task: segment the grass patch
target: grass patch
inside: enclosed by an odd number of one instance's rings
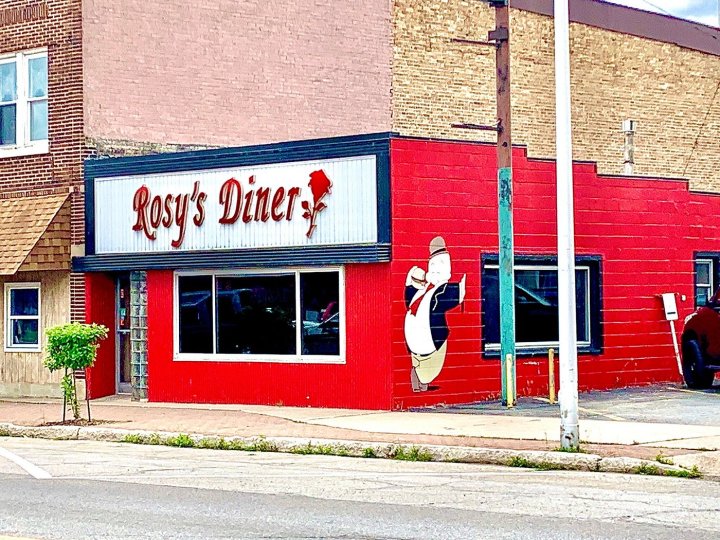
[[[669,470],[665,470],[655,465],[649,464],[642,464],[631,471],[636,474],[658,476],[666,476],[682,478],[699,478],[703,475],[695,465],[691,469]]]
[[[563,470],[567,468],[561,465],[552,463],[545,461],[539,461],[529,460],[520,456],[514,456],[507,462],[507,466],[513,467],[533,469],[542,471],[557,470]]]
[[[335,448],[331,445],[317,445],[310,443],[306,445],[297,447],[291,449],[291,453],[295,454],[306,455],[337,455]]]
[[[674,465],[674,463],[671,458],[664,456],[661,451],[655,458],[656,461],[662,464],[669,465]]]
[[[568,447],[570,448],[558,447],[553,450],[557,452],[572,453],[588,453],[587,451],[583,449],[579,446],[575,447]]]
[[[394,446],[387,455],[392,459],[405,461],[428,462],[433,460],[433,457],[431,453],[416,446],[409,447],[401,446]]]
[[[163,441],[157,432],[150,435],[129,434],[124,437],[121,442],[134,444],[149,445],[159,445],[163,444]]]
[[[378,457],[374,449],[370,447],[363,448],[363,452],[362,457],[367,458],[373,459]]]
[[[5,428],[0,428],[0,437],[10,437],[11,435],[11,431]]]
[[[169,437],[165,442],[166,445],[171,446],[185,448],[195,447],[195,441],[188,435],[184,434],[180,434],[174,437]]]

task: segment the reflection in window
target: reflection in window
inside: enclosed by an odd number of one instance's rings
[[[695,292],[696,306],[705,306],[712,295],[714,291],[714,258],[703,258],[695,260]]]
[[[18,53],[0,58],[0,146],[31,146],[38,141],[48,141],[48,60],[47,53]]]
[[[217,333],[217,354],[295,354],[296,349],[295,330],[295,275],[224,277],[216,277]]]
[[[33,349],[40,347],[40,291],[39,286],[32,284],[6,284],[6,348]]]
[[[340,297],[341,278],[339,271],[313,271],[280,270],[270,273],[259,273],[191,275],[178,275],[179,321],[179,353],[195,353],[254,357],[253,360],[268,356],[284,356],[298,361],[301,357],[339,357],[341,352],[342,311]]]
[[[318,272],[316,273],[302,273],[300,277],[301,289],[301,307],[303,316],[302,339],[303,354],[320,355],[340,355],[340,347],[339,324],[340,320],[339,273],[331,272]]]
[[[179,276],[178,281],[179,315],[179,351],[183,353],[213,353],[212,291],[212,276]]]
[[[558,275],[556,267],[519,266],[515,266],[515,332],[517,345],[550,344],[557,343],[559,338],[558,315]],[[483,297],[483,327],[484,337],[488,345],[496,345],[500,343],[499,287],[497,266],[488,265],[484,268],[482,277]],[[589,344],[591,340],[590,323],[591,319],[590,284],[590,268],[577,265],[576,270],[576,305],[577,339],[580,344]]]

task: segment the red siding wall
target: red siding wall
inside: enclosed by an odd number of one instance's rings
[[[89,397],[93,399],[115,394],[116,390],[115,307],[115,282],[113,278],[105,274],[91,273],[85,275],[86,305],[86,322],[102,324],[108,328],[108,337],[101,342],[94,367],[88,370],[87,379],[87,390]]]
[[[150,271],[147,275],[148,299],[148,381],[150,401],[267,404],[271,405],[389,409],[391,401],[390,329],[387,323],[390,317],[390,307],[386,297],[389,284],[389,264],[384,264],[348,265],[345,272],[346,292],[346,339],[347,361],[346,365],[308,365],[248,362],[195,362],[173,361],[173,271]]]
[[[403,407],[470,401],[497,396],[500,391],[499,361],[481,358],[480,260],[483,253],[497,253],[497,197],[495,147],[488,145],[402,140],[392,141],[392,214],[393,218],[392,305],[393,407]],[[720,197],[689,193],[686,182],[635,178],[599,177],[591,164],[574,165],[576,242],[576,254],[601,255],[604,337],[603,354],[579,357],[579,383],[581,391],[678,379],[671,338],[658,293],[675,292],[686,295],[688,300],[679,303],[680,319],[693,310],[693,251],[720,251]],[[429,241],[438,234],[444,237],[453,262],[453,282],[467,273],[467,295],[463,313],[459,308],[449,313],[450,336],[445,367],[433,384],[440,388],[426,393],[413,393],[410,384],[410,358],[404,342],[403,325],[406,310],[403,300],[405,277],[412,265],[426,267]],[[556,255],[555,164],[550,161],[529,160],[522,149],[514,150],[515,245],[517,254]],[[520,356],[518,364],[518,394],[535,395],[547,392],[547,359]]]

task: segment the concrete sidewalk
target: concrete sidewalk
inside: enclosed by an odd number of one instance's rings
[[[190,433],[227,437],[238,436],[292,437],[313,440],[326,439],[460,447],[502,448],[516,450],[555,450],[559,445],[559,418],[544,416],[520,416],[493,414],[452,414],[436,412],[399,412],[301,408],[272,406],[183,404],[134,402],[122,395],[91,401],[93,419],[110,428],[132,430]],[[700,463],[708,473],[720,476],[720,426],[693,425],[589,419],[581,419],[581,438],[583,449],[596,455],[654,459],[659,455],[672,456],[676,463],[689,466]],[[0,401],[0,422],[23,426],[53,425],[62,419],[62,402],[54,399],[19,399]]]

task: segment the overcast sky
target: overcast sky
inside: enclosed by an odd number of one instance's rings
[[[712,26],[718,26],[718,0],[604,0],[614,3],[628,6],[648,11],[653,11],[672,15],[678,17],[696,21]]]

